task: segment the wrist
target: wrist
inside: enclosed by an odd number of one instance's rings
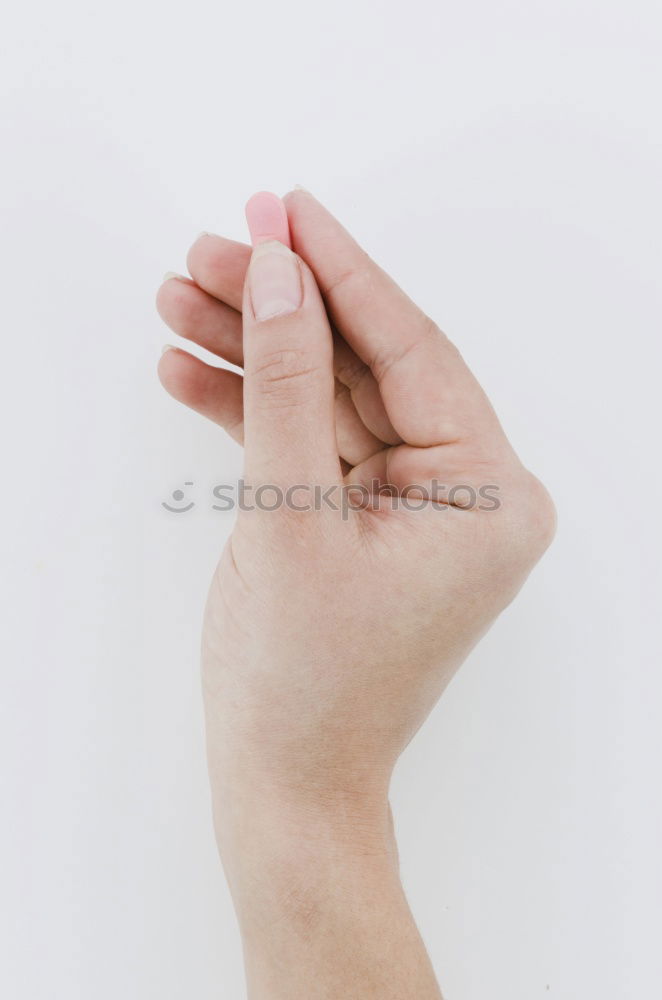
[[[216,836],[220,853],[240,919],[250,910],[268,910],[273,903],[281,911],[284,899],[295,909],[300,906],[305,909],[318,894],[328,900],[331,886],[335,895],[343,896],[359,880],[379,879],[399,884],[397,851],[386,787],[366,789],[363,794],[343,789],[286,787],[265,776],[233,779],[226,774],[212,776],[212,796]]]
[[[213,783],[215,821],[219,846],[241,929],[249,997],[404,996],[405,985],[410,996],[440,998],[435,977],[407,904],[399,878],[397,853],[387,796],[368,793],[362,797],[339,792],[285,794],[282,788]],[[320,976],[334,984],[328,992],[320,992]],[[281,984],[282,992],[274,992],[274,983]]]

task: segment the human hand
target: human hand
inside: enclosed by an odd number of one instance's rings
[[[212,790],[219,843],[242,922],[250,922],[246,900],[256,867],[298,868],[291,833],[314,830],[346,849],[393,858],[386,797],[393,766],[468,652],[515,594],[553,536],[555,511],[545,490],[517,459],[488,401],[454,346],[375,264],[310,194],[297,190],[285,198],[294,255],[280,243],[263,243],[252,256],[249,248],[208,234],[196,240],[187,260],[193,279],[165,281],[157,296],[160,313],[176,331],[244,368],[244,376],[213,368],[177,349],[165,352],[158,368],[164,385],[176,398],[211,417],[245,443],[245,480],[253,486],[333,488],[338,499],[344,482],[367,489],[357,506],[302,511],[284,503],[276,510],[240,511],[211,587],[203,632],[203,673]],[[375,496],[375,486],[390,487],[396,498]]]

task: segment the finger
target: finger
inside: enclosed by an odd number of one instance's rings
[[[239,443],[243,443],[243,403],[242,396],[243,380],[241,376],[226,369],[212,367],[190,354],[177,348],[169,347],[164,350],[158,366],[159,377],[164,387],[174,398],[219,424]]]
[[[177,348],[167,347],[159,367],[159,375],[164,386],[173,397],[204,415],[228,431],[234,439],[243,445],[243,380],[237,374],[232,380],[225,377],[234,373],[208,366],[193,356]],[[336,396],[335,422],[338,448],[344,463],[344,474],[349,472],[352,466],[364,461],[383,447],[383,443],[368,432],[358,416],[345,387],[340,386]],[[338,400],[341,395],[347,396],[347,403]]]
[[[203,233],[197,239],[189,251],[187,263],[190,272],[198,284],[212,295],[237,309],[241,309],[245,273],[250,259],[250,246],[210,233]],[[286,210],[281,199],[269,192],[259,192],[250,198],[245,209],[253,245],[275,239],[290,248],[289,224]]]
[[[283,202],[278,196],[269,192],[258,192],[249,199],[245,209],[252,245],[256,247],[259,243],[275,240],[291,248],[287,213]]]
[[[161,318],[174,332],[238,366],[243,365],[242,320],[239,312],[205,292],[190,280],[178,275],[168,275],[157,292],[156,305]]]
[[[391,424],[403,440],[417,446],[441,444],[498,428],[498,423],[484,394],[454,347],[432,322],[368,256],[328,211],[307,192],[296,190],[285,197],[294,249],[310,265],[323,295],[334,326],[371,370],[377,380]]]
[[[492,456],[487,460],[481,455],[471,453],[471,448],[457,442],[446,445],[420,449],[405,444],[378,452],[353,468],[346,474],[345,480],[348,484],[361,485],[371,494],[392,488],[396,495],[423,499],[458,507],[475,509],[479,501],[487,503],[490,496],[494,499],[498,497],[504,469],[517,468],[518,464],[511,452]],[[496,509],[482,506],[478,509]]]
[[[240,314],[203,291],[189,279],[170,274],[158,290],[157,307],[161,316],[172,330],[236,365],[243,365],[243,352],[241,318]],[[383,447],[383,442],[368,430],[358,413],[347,386],[337,382],[335,411],[336,433],[339,454],[351,466],[358,464]],[[217,423],[223,423],[214,409],[212,417]],[[355,360],[366,370],[368,377],[375,382],[361,361]],[[353,356],[353,352],[344,345],[347,352]]]
[[[340,456],[350,466],[358,465],[385,447],[384,443],[368,430],[358,413],[349,391],[345,385],[336,380],[335,391],[335,422],[337,449]]]
[[[213,296],[238,311],[242,310],[243,286],[251,252],[248,245],[204,232],[192,245],[187,256],[187,267],[197,285]]]
[[[356,354],[343,338],[337,334],[334,338],[334,372],[337,378],[348,390],[356,410],[365,427],[377,438],[383,442],[393,445],[401,443],[402,439],[395,430],[387,414],[378,384],[370,369]]]
[[[229,305],[240,311],[245,272],[250,256],[250,247],[212,234],[203,234],[192,247],[188,256],[188,266],[197,283],[205,288],[209,295]],[[401,443],[402,439],[394,429],[386,412],[378,384],[367,366],[340,336],[335,337],[334,370],[337,376],[349,389],[357,411],[368,430],[382,441],[391,444]],[[238,364],[236,351],[230,352],[230,334],[223,331],[222,344],[217,349],[212,344],[213,332],[210,328],[208,341],[204,344],[192,329],[190,338],[230,361]],[[261,240],[260,230],[267,228],[262,218],[254,222],[251,211],[252,198],[246,209],[254,239]],[[164,319],[178,333],[182,333],[177,324],[181,318],[164,315]],[[273,222],[271,228],[277,228]]]
[[[246,470],[250,480],[290,485],[302,480],[307,483],[339,482],[340,472],[334,425],[334,392],[332,335],[322,300],[310,270],[283,244],[273,241],[259,244],[253,251],[244,293],[244,391]]]
[[[336,380],[335,387],[335,424],[337,448],[340,457],[349,465],[355,465],[382,448],[383,444],[367,429],[359,416],[348,388]],[[274,239],[290,248],[289,224],[284,204],[277,195],[267,192],[260,192],[250,198],[246,206],[246,217],[253,246]],[[337,359],[337,351],[334,351],[334,369]],[[352,351],[344,344],[347,353],[353,355]]]

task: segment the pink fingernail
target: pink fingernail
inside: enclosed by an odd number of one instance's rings
[[[254,313],[257,320],[261,321],[295,312],[300,307],[302,300],[301,280],[297,258],[290,249],[279,242],[272,240],[259,244],[253,251],[248,274],[250,294]]]
[[[258,192],[250,198],[246,205],[245,211],[252,243],[254,247],[266,241],[276,240],[287,247],[291,247],[288,218],[284,203],[277,195],[267,192]]]

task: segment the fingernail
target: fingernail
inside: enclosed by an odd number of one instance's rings
[[[202,231],[198,233],[196,237],[196,241],[201,238],[204,237],[215,235],[207,231]]]
[[[262,321],[275,317],[293,313],[300,307],[302,300],[301,278],[297,258],[287,247],[276,241],[269,241],[259,244],[253,251],[249,271],[249,284],[251,300],[256,320]]]
[[[248,201],[245,207],[246,217],[253,247],[264,242],[276,241],[290,247],[291,243],[290,239],[288,218],[286,208],[281,198],[271,192],[261,191],[253,195]]]
[[[166,344],[164,345],[163,345],[161,349],[161,353],[162,355],[166,353],[167,351],[172,350],[177,350],[177,349],[174,345]]]
[[[165,282],[172,279],[186,280],[185,276],[175,272],[169,271],[164,274],[162,281]]]

